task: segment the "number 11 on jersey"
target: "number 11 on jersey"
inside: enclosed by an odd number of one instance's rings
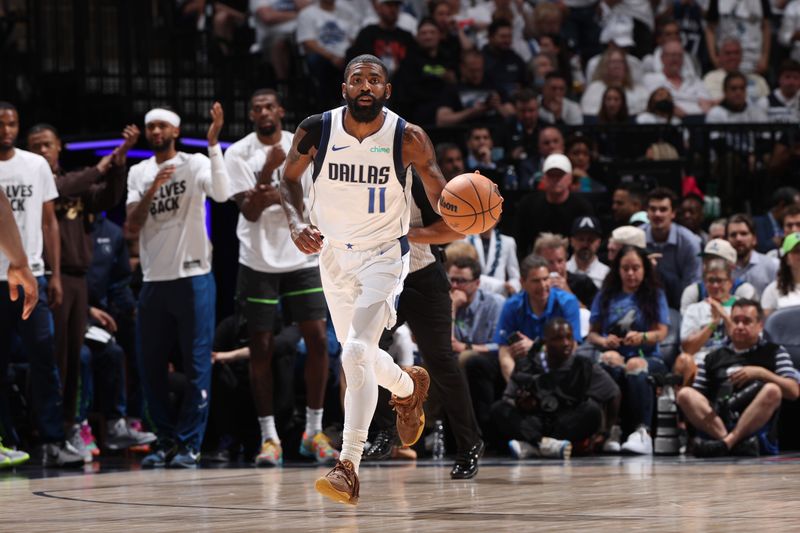
[[[385,213],[385,199],[386,187],[369,187],[368,190],[369,194],[369,198],[368,213],[375,213],[375,194],[377,188],[378,190],[378,213]]]

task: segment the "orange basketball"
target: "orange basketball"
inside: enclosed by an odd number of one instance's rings
[[[448,226],[459,233],[468,234],[480,234],[493,227],[497,222],[502,212],[503,199],[496,184],[486,177],[476,173],[466,173],[458,176],[449,181],[442,192],[439,201],[439,210],[442,217]]]

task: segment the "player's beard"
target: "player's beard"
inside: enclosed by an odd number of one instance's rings
[[[263,127],[256,126],[256,130],[259,135],[266,137],[268,137],[272,135],[276,132],[277,128],[275,124],[271,124]]]
[[[157,143],[150,142],[150,146],[153,151],[157,153],[166,152],[170,151],[174,145],[174,140],[165,140],[160,143],[156,144]]]
[[[358,122],[368,123],[376,119],[381,112],[387,100],[385,96],[381,98],[373,96],[373,101],[371,105],[367,107],[357,106],[357,99],[365,95],[360,95],[354,99],[350,98],[349,95],[345,95],[348,110],[354,120]]]

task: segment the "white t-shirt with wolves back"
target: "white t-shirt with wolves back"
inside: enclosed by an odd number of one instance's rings
[[[42,257],[43,247],[42,218],[43,204],[58,197],[54,177],[49,165],[42,156],[15,148],[13,157],[7,161],[0,161],[0,185],[10,201],[15,220],[20,232],[23,246],[34,276],[41,276],[45,274],[44,262]],[[6,281],[9,259],[0,251],[0,281]],[[1,231],[9,231],[4,227]]]
[[[179,151],[174,158],[159,164],[152,157],[131,167],[129,171],[127,204],[139,202],[152,184],[159,170],[167,165],[174,165],[176,169],[170,180],[161,187],[154,197],[145,223],[140,233],[140,258],[145,281],[166,281],[206,274],[211,270],[212,246],[206,234],[206,195],[211,192],[211,163],[207,156],[198,153],[190,155]]]
[[[292,241],[288,221],[281,205],[273,204],[265,209],[257,221],[251,223],[240,213],[237,226],[237,236],[240,242],[239,251],[239,263],[257,271],[268,273],[280,273],[318,266],[318,255],[307,255],[300,251]],[[225,162],[230,178],[230,194],[234,195],[254,188],[271,147],[260,142],[255,131],[229,147],[225,154]],[[308,197],[312,184],[312,177],[310,168],[303,174],[302,181],[306,210],[309,204]],[[287,131],[282,131],[280,145],[287,155],[290,150],[294,135]],[[271,186],[279,187],[285,163],[271,175]]]

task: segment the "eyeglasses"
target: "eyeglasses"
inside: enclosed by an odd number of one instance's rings
[[[455,277],[451,277],[450,280],[451,284],[461,285],[473,282],[476,280],[472,279],[468,279]]]
[[[711,277],[707,277],[709,278],[706,278],[706,283],[707,285],[718,284],[722,284],[727,282],[730,281],[730,278]]]

